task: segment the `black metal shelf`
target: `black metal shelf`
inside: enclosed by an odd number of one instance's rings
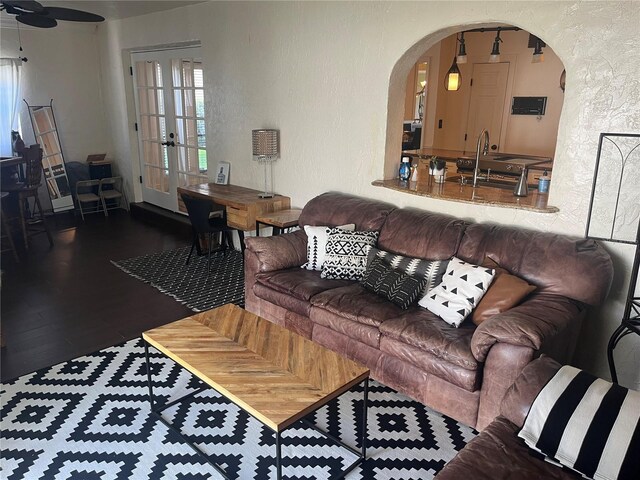
[[[626,205],[634,205],[632,196],[637,190],[637,178],[631,178],[633,169],[628,167],[636,160],[640,169],[640,134],[614,133],[601,133],[599,141],[585,236],[596,240],[636,246],[624,311],[620,324],[613,333],[608,343],[607,355],[612,381],[618,383],[613,352],[620,340],[633,332],[640,337],[640,297],[635,296],[640,264],[640,218],[636,218],[635,239],[633,235],[633,225],[626,231],[616,230],[618,217],[626,217],[618,211]],[[608,236],[593,234],[594,216],[599,217],[604,213],[611,214],[610,222],[607,226]],[[603,157],[603,145],[614,146],[613,155]],[[611,192],[606,190],[607,183],[616,189],[615,196],[611,196]]]

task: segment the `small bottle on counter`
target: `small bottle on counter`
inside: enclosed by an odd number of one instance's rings
[[[538,182],[538,192],[541,193],[548,193],[549,189],[550,181],[547,170],[545,169],[542,176],[539,177]]]
[[[418,178],[418,165],[412,165],[411,168],[411,176],[410,180],[413,182],[417,182]]]
[[[400,181],[406,182],[410,178],[411,174],[411,168],[410,157],[406,156],[402,156],[399,172],[399,177]]]

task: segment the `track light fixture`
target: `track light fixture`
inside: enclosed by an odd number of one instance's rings
[[[493,46],[491,54],[489,58],[489,63],[496,63],[500,62],[500,42],[502,42],[501,38],[500,37],[500,29],[498,29],[497,32],[496,36],[494,40]]]
[[[536,38],[533,56],[532,59],[532,63],[540,63],[544,61],[544,55],[542,50],[543,42],[538,38]]]
[[[464,32],[461,32],[460,36],[458,40],[460,45],[459,44],[459,49],[456,61],[457,64],[466,64],[467,62],[467,56],[464,36]]]
[[[456,63],[456,57],[454,56],[452,64],[445,77],[445,82],[444,86],[447,91],[456,91],[460,89],[462,79],[460,71]]]

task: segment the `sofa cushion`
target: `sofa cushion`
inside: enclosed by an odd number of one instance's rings
[[[513,274],[538,287],[538,291],[567,297],[591,305],[598,305],[604,301],[608,293],[613,277],[613,264],[610,256],[604,248],[592,239],[574,239],[567,236],[513,227],[483,224],[474,224],[467,227],[456,256],[466,261],[478,264],[486,257],[490,257]]]
[[[380,332],[378,327],[386,320],[397,317],[403,313],[402,309],[385,299],[365,289],[359,284],[353,284],[348,286],[327,290],[311,298],[312,309],[309,315],[312,321],[337,331],[369,345],[379,348],[379,340]],[[411,307],[409,311],[416,311],[418,307]]]
[[[330,229],[326,250],[325,260],[320,277],[331,279],[360,280],[366,269],[368,256],[370,248],[376,245],[379,233],[374,231],[348,231],[337,228]]]
[[[424,298],[420,300],[419,305],[426,308],[437,315],[451,325],[458,327],[471,312],[488,289],[495,274],[495,270],[477,265],[470,264],[455,257],[449,262],[442,282],[428,293]]]
[[[333,227],[325,226],[311,226],[307,225],[303,227],[307,238],[307,261],[300,267],[309,270],[321,271],[325,260],[326,252],[326,246],[329,234]],[[347,230],[354,230],[356,224],[347,224],[336,228]]]
[[[475,438],[470,441],[436,476],[436,480],[458,480],[463,479],[486,480],[579,480],[580,476],[572,472],[564,470],[542,460],[530,453],[531,452],[517,436],[517,427],[503,417],[498,417]]]
[[[537,288],[524,280],[514,275],[511,275],[506,269],[502,268],[494,261],[487,257],[481,265],[494,269],[496,272],[493,282],[472,313],[470,318],[475,325],[479,325],[485,320],[495,315],[508,310],[519,304],[525,297]]]
[[[405,310],[417,300],[418,296],[423,290],[427,280],[424,276],[411,276],[402,271],[394,269],[391,265],[388,265],[381,257],[376,257],[368,266],[360,283],[367,289],[385,298]]]
[[[435,315],[427,310],[417,309],[416,311],[404,313],[395,318],[384,321],[379,327],[382,335],[402,342],[429,353],[442,360],[469,370],[478,370],[478,362],[473,355],[470,347],[471,339],[475,330],[474,324],[466,324],[459,328],[451,326],[443,322]]]
[[[387,203],[336,192],[328,192],[311,199],[304,207],[299,218],[299,224],[302,228],[306,225],[339,225],[351,223],[355,223],[357,229],[379,231],[388,216],[396,207]]]
[[[256,273],[256,282],[276,291],[290,295],[296,298],[308,302],[315,295],[323,291],[352,284],[353,282],[346,280],[335,279],[337,280],[322,279],[319,272],[296,268],[272,272]]]
[[[410,257],[438,260],[444,260],[449,259],[455,255],[457,251],[467,224],[462,220],[442,214],[412,209],[399,209],[391,212],[381,229],[378,244],[378,248]]]

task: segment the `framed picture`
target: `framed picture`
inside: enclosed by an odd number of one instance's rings
[[[228,184],[229,180],[230,163],[226,162],[218,162],[215,175],[215,184],[226,185]]]

